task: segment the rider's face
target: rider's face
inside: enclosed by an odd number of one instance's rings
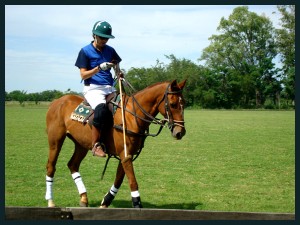
[[[108,40],[108,38],[105,38],[95,35],[95,43],[97,48],[101,48],[104,47]]]

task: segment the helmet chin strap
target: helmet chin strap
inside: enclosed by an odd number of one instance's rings
[[[98,51],[102,51],[98,48],[97,47],[97,39],[95,35],[94,36],[95,47]]]

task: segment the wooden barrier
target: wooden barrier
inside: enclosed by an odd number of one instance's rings
[[[146,209],[110,208],[106,209],[94,208],[82,208],[70,207],[62,208],[54,207],[56,208],[26,207],[9,207],[5,207],[5,219],[8,220],[295,220],[295,214],[289,213],[267,213],[229,212],[211,211],[189,210],[154,209]]]

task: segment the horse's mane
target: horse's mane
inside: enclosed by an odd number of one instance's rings
[[[143,89],[139,91],[138,91],[135,93],[133,94],[135,95],[147,90],[148,89],[152,88],[159,85],[166,83],[169,83],[169,81],[163,81],[165,82],[161,82],[155,83],[146,87]]]

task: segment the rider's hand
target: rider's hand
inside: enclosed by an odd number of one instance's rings
[[[118,78],[124,78],[124,76],[123,72],[121,72],[118,74]]]
[[[101,63],[98,67],[98,69],[103,70],[107,70],[113,67],[115,65],[113,63],[107,62],[103,62],[105,63]]]

